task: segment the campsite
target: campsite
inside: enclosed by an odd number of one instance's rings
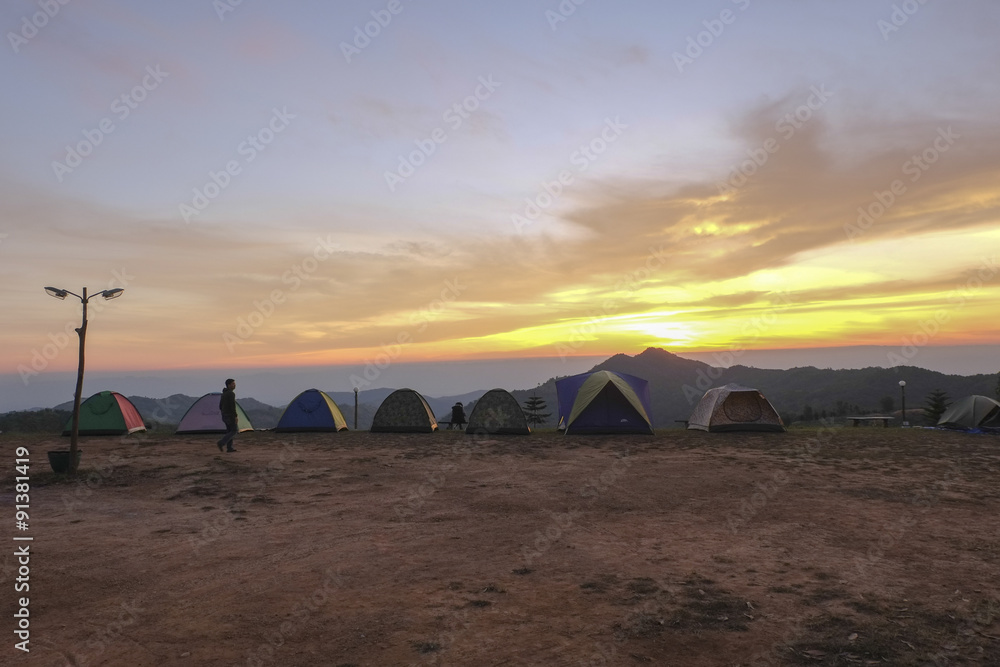
[[[213,436],[151,432],[83,439],[84,462],[76,482],[43,470],[44,450],[65,444],[58,436],[3,436],[8,447],[27,446],[32,460],[31,653],[17,663],[28,665],[622,665],[1000,665],[1000,542],[997,535],[999,450],[996,437],[929,429],[851,428],[833,424],[778,432],[713,433],[671,427],[650,435],[565,435],[549,431],[523,436],[476,436],[459,433],[242,433],[239,457],[217,453]],[[1,575],[8,586],[16,575],[14,556],[6,554]],[[13,472],[7,472],[2,492],[13,492]]]
[[[9,0],[2,5],[9,54],[0,64],[7,87],[0,166],[0,272],[4,276],[0,365],[0,491],[7,510],[0,561],[3,667],[318,667],[453,666],[902,667],[1000,666],[1000,122],[1000,1],[850,0],[818,2],[509,0],[505,2],[157,0]]]

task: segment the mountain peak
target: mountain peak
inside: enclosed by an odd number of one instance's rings
[[[645,378],[658,374],[676,375],[678,373],[694,372],[699,369],[708,367],[702,362],[683,358],[660,348],[650,347],[637,355],[617,354],[597,365],[591,370],[607,370],[618,371]]]
[[[662,348],[650,347],[634,357],[637,359],[641,359],[645,361],[662,360],[666,360],[681,359],[678,356]]]

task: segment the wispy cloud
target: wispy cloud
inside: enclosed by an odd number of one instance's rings
[[[309,10],[246,3],[221,23],[211,9],[147,3],[71,3],[23,56],[0,65],[27,104],[11,108],[11,133],[0,168],[0,227],[5,232],[0,269],[16,319],[4,331],[8,367],[48,334],[54,311],[39,292],[41,284],[104,281],[123,266],[136,277],[107,321],[129,323],[95,338],[95,359],[132,366],[203,363],[224,356],[247,363],[360,356],[414,328],[412,356],[493,355],[547,349],[598,320],[579,354],[658,343],[697,348],[732,344],[748,319],[766,313],[779,293],[789,298],[780,322],[754,340],[783,346],[891,339],[937,308],[966,273],[997,246],[1000,135],[993,119],[998,97],[988,72],[998,48],[985,29],[997,8],[977,1],[961,12],[930,5],[887,44],[874,26],[879,13],[864,3],[754,5],[681,77],[670,55],[709,16],[699,4],[587,3],[554,34],[536,4],[518,1],[502,6],[409,7],[351,65],[344,62],[335,34],[349,35],[368,12],[332,4]],[[172,78],[61,187],[54,187],[48,165],[136,79],[137,64],[162,63]],[[177,204],[224,164],[247,133],[258,130],[276,104],[297,114],[294,128],[246,167],[231,187],[189,225],[177,219]],[[480,76],[495,76],[503,85],[438,146],[431,162],[396,192],[387,192],[382,174],[440,125],[448,109],[470,96]],[[998,289],[991,283],[956,314],[950,337],[990,338]],[[509,221],[567,168],[573,180],[522,234]],[[618,115],[629,128],[599,159],[578,168],[570,158]],[[223,336],[251,317],[262,320],[234,351],[227,349]],[[337,247],[306,271],[319,238]],[[463,284],[459,294],[433,309],[449,281]]]

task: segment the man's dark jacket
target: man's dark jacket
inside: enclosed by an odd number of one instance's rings
[[[235,392],[227,387],[223,389],[220,400],[219,407],[224,421],[228,421],[237,422],[237,417]]]

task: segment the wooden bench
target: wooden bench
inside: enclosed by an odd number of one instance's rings
[[[890,420],[895,418],[891,416],[849,416],[845,418],[852,422],[852,427],[858,427],[861,422],[870,422],[872,423],[880,421],[882,422],[882,427],[887,428],[889,419]]]

